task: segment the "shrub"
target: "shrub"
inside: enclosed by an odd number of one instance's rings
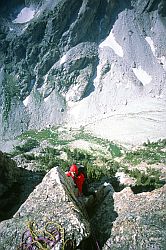
[[[19,87],[17,83],[17,80],[15,76],[11,74],[5,73],[4,77],[3,86],[4,102],[3,113],[3,117],[4,121],[7,121],[11,107],[12,100],[15,99],[15,101],[19,99],[19,91],[20,93]]]
[[[38,146],[39,146],[39,142],[37,140],[33,139],[32,140],[31,138],[27,140],[24,144],[19,146],[19,145],[15,147],[15,150],[21,152],[21,153],[26,152],[28,152],[32,149]]]
[[[103,172],[105,172],[103,168],[101,167],[99,167],[95,165],[91,164],[87,164],[86,166],[87,170],[87,176],[90,181],[91,182],[100,180],[103,176],[106,176],[106,173]]]
[[[36,158],[34,154],[23,154],[23,155],[25,159],[30,161],[35,160],[36,160]]]
[[[39,165],[39,169],[43,171],[43,170],[47,172],[48,171],[52,168],[56,166],[60,166],[65,172],[67,168],[71,163],[71,162],[63,160],[58,157],[60,154],[59,150],[58,150],[54,148],[46,147],[48,148],[45,148],[40,156],[36,157],[37,162],[38,160]]]
[[[64,150],[67,154],[68,159],[73,162],[81,162],[83,163],[84,161],[84,165],[86,162],[91,162],[96,159],[95,157],[84,150],[81,150],[76,148],[73,150],[68,149],[70,148],[64,148]]]
[[[113,157],[121,157],[122,155],[121,148],[115,144],[114,143],[110,143],[108,149],[112,156]]]
[[[164,163],[166,162],[166,152],[162,149],[165,149],[166,145],[166,140],[159,140],[158,142],[155,142],[151,143],[149,141],[146,145],[144,142],[144,148],[139,149],[139,150],[131,152],[127,152],[125,157],[124,160],[133,164],[136,165],[142,162],[147,162],[147,164]]]
[[[146,191],[150,191],[156,188],[162,187],[163,183],[160,179],[160,172],[157,170],[151,168],[147,168],[147,171],[141,171],[137,169],[130,170],[126,169],[123,169],[126,171],[124,172],[130,175],[130,176],[135,178],[136,179],[136,183],[134,189],[135,187],[135,192],[139,190],[139,192]]]

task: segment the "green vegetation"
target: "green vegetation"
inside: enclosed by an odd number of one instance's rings
[[[161,187],[163,184],[163,183],[160,179],[160,171],[156,170],[152,168],[147,168],[146,171],[140,171],[140,170],[136,168],[131,170],[128,170],[126,167],[125,172],[126,173],[130,175],[128,176],[134,177],[136,180],[135,186],[135,190],[140,190],[144,191],[149,190],[147,191],[157,188]]]
[[[113,143],[111,143],[110,142],[109,147],[108,149],[112,156],[113,157],[121,157],[122,155],[122,149],[120,147]]]
[[[64,147],[64,150],[67,154],[68,159],[72,162],[72,161],[77,162],[81,162],[79,163],[85,164],[89,162],[90,163],[92,163],[96,158],[96,157],[84,150],[78,149],[76,148],[72,150],[70,148],[66,147],[65,149]]]
[[[131,163],[134,165],[136,165],[142,162],[146,162],[147,164],[166,163],[166,151],[164,150],[166,147],[166,140],[160,140],[157,142],[151,142],[153,143],[148,142],[147,144],[145,143],[143,148],[136,150],[138,151],[127,152],[125,157],[124,160],[126,162]]]
[[[75,139],[84,139],[85,141],[89,141],[93,143],[98,144],[106,148],[107,148],[108,152],[112,154],[110,155],[113,157],[121,157],[122,155],[122,148],[115,144],[115,143],[108,141],[110,140],[99,138],[100,137],[96,137],[88,133],[86,133],[82,130],[81,132],[75,135]]]
[[[32,149],[38,146],[39,146],[39,142],[35,139],[32,139],[31,138],[27,139],[27,140],[23,145],[19,145],[15,147],[16,152],[19,153],[23,153],[28,152]]]
[[[82,139],[86,141],[90,141],[90,142],[105,146],[108,146],[110,142],[109,140],[100,138],[98,137],[96,137],[89,133],[84,132],[83,128],[82,130],[78,132],[75,136],[75,139]]]
[[[36,160],[38,163],[39,170],[44,171],[48,171],[52,168],[56,166],[60,166],[65,172],[67,168],[71,163],[71,162],[66,161],[60,158],[60,152],[56,149],[48,147],[43,150],[43,152],[39,155],[41,156],[36,156]]]
[[[132,177],[136,180],[135,188],[134,192],[148,191],[162,186],[163,184],[160,179],[160,172],[152,168],[147,168],[146,172],[134,168],[134,165],[144,163],[150,164],[165,163],[166,155],[165,149],[166,147],[166,140],[161,140],[157,142],[147,143],[137,150],[133,151],[126,151],[119,146],[112,142],[96,137],[84,132],[83,130],[79,131],[68,131],[62,130],[61,132],[56,128],[50,128],[39,131],[28,131],[19,137],[20,140],[25,140],[25,143],[15,148],[17,154],[21,153],[26,160],[37,162],[38,170],[47,172],[47,171],[56,166],[60,166],[65,172],[72,163],[80,163],[85,167],[89,181],[92,182],[97,182],[104,178],[111,182],[116,191],[120,191],[120,186],[115,175],[117,171],[122,171]],[[90,147],[89,151],[77,148],[72,148],[69,143],[80,139],[84,140],[90,143]],[[28,153],[31,149],[39,146],[43,140],[48,142],[49,147],[46,147],[36,155]],[[93,145],[100,145],[99,150],[93,148]]]
[[[18,139],[23,140],[27,138],[31,138],[35,139],[40,142],[47,140],[50,144],[55,145],[64,145],[68,144],[71,140],[65,140],[61,139],[58,132],[56,128],[52,129],[47,128],[40,131],[30,130],[25,132],[21,135],[18,138]]]
[[[19,86],[17,85],[17,81],[15,77],[16,76],[10,75],[12,74],[5,73],[3,84],[4,103],[3,113],[3,117],[4,121],[7,121],[9,113],[11,109],[11,103],[13,98],[18,99],[19,97],[20,89],[19,91]]]

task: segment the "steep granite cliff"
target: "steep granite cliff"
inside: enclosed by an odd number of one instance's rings
[[[37,129],[58,124],[66,124],[71,127],[83,127],[100,136],[126,144],[138,144],[148,140],[155,140],[165,137],[166,121],[165,97],[166,63],[165,45],[166,21],[166,4],[164,0],[142,0],[132,1],[96,0],[92,1],[86,0],[79,1],[73,0],[25,1],[1,1],[0,16],[0,59],[0,125],[0,139],[10,139],[28,129],[33,128]]]

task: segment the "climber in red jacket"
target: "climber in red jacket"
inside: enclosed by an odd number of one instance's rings
[[[74,181],[74,182],[76,185],[78,189],[80,194],[82,194],[82,190],[85,179],[85,177],[83,173],[78,173],[78,169],[77,165],[73,164],[70,168],[70,170],[65,174],[69,177],[71,176]]]
[[[79,169],[76,164],[74,164],[70,167],[69,171],[66,172],[66,174],[69,178],[71,176],[74,181],[75,184],[78,189],[79,192],[78,195],[84,195],[86,196],[93,195],[94,199],[96,199],[96,195],[95,191],[89,190],[88,183],[85,172],[84,171],[80,171],[80,167]]]

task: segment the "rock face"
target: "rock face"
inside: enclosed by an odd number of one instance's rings
[[[166,241],[165,233],[166,233],[166,189],[166,185],[152,192],[143,193],[134,195],[129,187],[124,189],[120,192],[109,193],[101,205],[96,211],[92,219],[92,222],[95,226],[96,232],[96,236],[99,240],[102,246],[102,250],[115,249],[165,249]]]
[[[12,219],[6,221],[0,222],[0,249],[9,249],[14,250],[21,244],[22,240],[22,236],[27,229],[28,229],[27,222],[31,222],[31,230],[38,236],[42,234],[37,230],[44,231],[46,229],[50,232],[46,225],[54,226],[54,229],[61,226],[65,230],[64,235],[61,228],[61,240],[55,247],[50,249],[62,249],[63,238],[72,240],[78,247],[84,238],[84,242],[90,235],[90,229],[89,222],[85,218],[84,213],[79,204],[72,190],[72,186],[69,180],[68,181],[60,169],[55,167],[45,176],[43,180],[35,189],[29,196],[27,200],[22,205]],[[36,229],[34,225],[38,225],[38,230]]]
[[[18,182],[20,176],[20,172],[18,168],[17,167],[16,163],[12,160],[4,153],[3,154],[0,150],[0,196],[1,196],[14,184],[12,183]]]
[[[106,182],[97,189],[96,197],[94,200],[93,196],[79,198],[75,196],[73,181],[62,172],[59,167],[54,167],[45,176],[42,181],[30,194],[24,203],[23,203],[11,219],[5,220],[0,223],[0,249],[8,250],[9,249],[14,250],[18,247],[19,250],[24,248],[28,242],[29,246],[36,245],[40,249],[41,245],[47,247],[52,250],[71,249],[68,244],[64,246],[65,241],[83,250],[88,249],[94,250],[99,246],[101,250],[114,249],[165,249],[166,215],[166,185],[151,192],[146,192],[138,194],[134,194],[128,186],[120,192],[115,192],[111,184]],[[58,234],[61,236],[55,245],[55,238]]]
[[[0,137],[4,139],[11,138],[28,129],[34,128],[39,129],[50,125],[67,123],[71,127],[78,127],[83,126],[97,135],[124,143],[133,144],[138,144],[148,140],[154,140],[165,137],[166,120],[165,99],[166,90],[165,83],[166,72],[165,37],[165,15],[165,1],[152,0],[131,1],[99,0],[89,1],[64,0],[54,1],[48,0],[47,2],[30,0],[26,1],[19,1],[1,1],[0,16],[0,38],[1,42],[0,51],[0,104],[1,108],[0,115]]]
[[[36,185],[40,183],[43,177],[43,173],[41,172],[33,172],[22,168],[22,166],[18,167],[15,161],[11,159],[6,155],[8,154],[2,153],[0,150],[0,221],[11,218],[16,211],[17,211],[20,206],[26,199],[33,190],[34,189]]]
[[[4,213],[4,209],[5,211],[7,207],[11,205],[11,203],[13,200],[13,190],[16,189],[17,186],[20,181],[21,171],[22,170],[18,169],[16,163],[12,160],[5,154],[0,151],[0,220],[5,216]]]

